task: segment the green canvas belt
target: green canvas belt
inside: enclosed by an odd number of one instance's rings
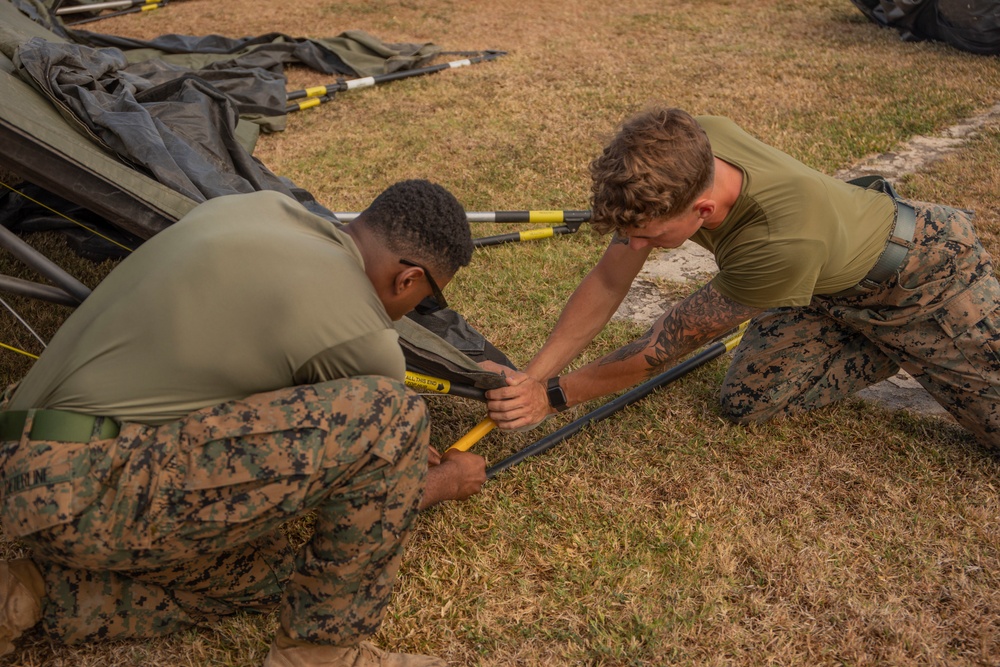
[[[95,423],[100,420],[96,437],[100,439],[115,438],[120,430],[119,424],[110,418],[98,417],[60,410],[35,410],[31,431],[27,436],[32,440],[46,440],[66,442],[87,442],[94,438]],[[0,441],[20,440],[30,411],[2,411],[0,415]]]
[[[865,294],[888,281],[902,266],[908,253],[914,246],[913,241],[916,225],[915,208],[900,199],[890,184],[881,177],[874,176],[849,181],[853,184],[883,191],[892,198],[896,209],[895,220],[885,247],[875,264],[865,277],[855,286],[832,295],[834,297],[844,297]]]

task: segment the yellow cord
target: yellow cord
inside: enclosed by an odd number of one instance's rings
[[[53,213],[97,236],[128,252],[133,252],[133,248],[129,248],[73,219],[16,189],[0,180],[0,185]],[[10,350],[19,353],[37,360],[38,356],[15,347],[0,342],[0,348]]]
[[[38,356],[28,352],[12,346],[0,342],[0,347],[22,354],[36,360],[39,358]]]
[[[0,180],[0,184],[13,192],[57,215],[95,235],[129,252],[133,252],[133,248],[129,248],[73,219],[64,214],[25,194],[5,183]]]

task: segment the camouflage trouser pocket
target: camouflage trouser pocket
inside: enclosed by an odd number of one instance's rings
[[[73,521],[94,501],[94,486],[88,479],[90,471],[89,443],[69,443],[23,440],[5,443],[0,451],[0,460],[4,460],[0,477],[0,519],[5,534],[9,537],[21,537]]]
[[[173,471],[166,477],[163,491],[171,514],[181,522],[200,525],[201,530],[225,532],[228,526],[276,518],[280,520],[295,514],[303,506],[310,480],[318,474],[317,446],[310,441],[322,440],[323,432],[315,429],[291,429],[284,431],[248,435],[235,439],[224,439],[191,446],[179,457],[182,462],[175,478]]]
[[[956,351],[965,358],[952,360],[958,364],[967,365],[971,373],[995,382],[1000,376],[1000,299],[995,281],[983,280],[950,300],[934,313],[935,319],[946,336],[953,340]]]

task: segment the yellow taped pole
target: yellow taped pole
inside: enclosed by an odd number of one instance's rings
[[[446,394],[485,402],[485,390],[471,385],[457,384],[444,379],[422,374],[408,369],[405,376],[405,384],[410,388],[421,393]]]
[[[496,427],[496,423],[491,418],[487,417],[474,427],[465,435],[454,443],[448,450],[455,449],[461,451],[467,451]]]
[[[315,86],[313,87],[308,87],[304,89],[306,97],[319,97],[327,94],[327,86]]]
[[[538,228],[540,229],[526,230],[518,233],[520,241],[536,240],[553,237],[555,235],[555,231],[553,227]]]
[[[321,98],[317,97],[311,97],[299,102],[290,105],[288,106],[292,106],[297,107],[298,110],[302,110],[316,106],[320,105],[322,102]]]
[[[534,210],[528,212],[528,221],[532,223],[562,224],[565,220],[565,215],[563,210]]]
[[[412,389],[419,391],[428,391],[436,393],[446,394],[450,392],[451,388],[451,383],[447,380],[426,375],[410,371],[406,371],[405,380],[405,384]]]

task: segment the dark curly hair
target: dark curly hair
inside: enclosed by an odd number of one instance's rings
[[[381,192],[363,214],[367,226],[379,236],[390,250],[408,259],[437,267],[452,275],[471,261],[473,246],[470,228],[464,208],[452,194],[442,186],[420,179],[400,181]]]
[[[714,159],[710,143],[704,131],[687,112],[674,108],[653,108],[627,119],[599,156],[590,164],[593,217],[592,227],[600,233],[623,232],[643,226],[652,219],[673,217],[683,212],[711,185],[714,177]]]

